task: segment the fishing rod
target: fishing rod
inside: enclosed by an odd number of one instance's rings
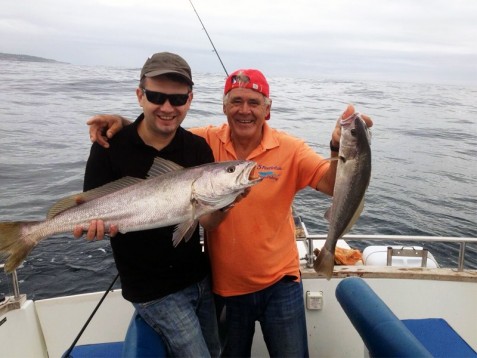
[[[75,339],[72,344],[69,348],[62,356],[62,358],[72,358],[71,353],[75,346],[87,327],[99,308],[104,300],[108,294],[112,289],[112,288],[119,276],[119,272],[115,277],[110,285],[103,295],[102,297],[91,314]]]
[[[191,0],[189,0],[190,3],[205,32],[213,48],[213,49],[217,56],[228,78],[228,73],[222,61],[218,52],[215,47],[213,42],[206,29],[205,26],[202,21]]]

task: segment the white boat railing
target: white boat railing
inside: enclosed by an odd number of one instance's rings
[[[453,237],[431,236],[420,236],[398,235],[345,235],[341,238],[346,241],[383,241],[387,242],[392,241],[415,242],[437,242],[456,243],[460,245],[457,271],[464,271],[464,263],[467,243],[477,244],[477,238],[467,237]],[[307,253],[306,257],[307,263],[307,267],[313,267],[314,250],[313,245],[313,240],[326,240],[327,236],[326,234],[320,235],[313,235],[309,234],[305,226],[302,225],[304,232],[304,237],[297,237],[297,239],[304,241],[307,247]]]
[[[26,301],[26,294],[20,294],[19,284],[16,269],[11,274],[13,290],[13,296],[4,296],[4,300],[0,306],[0,316],[7,312],[12,310],[21,308],[22,304]],[[0,264],[0,270],[4,268],[4,264]]]
[[[467,237],[454,237],[432,236],[420,236],[398,235],[345,235],[341,238],[346,241],[381,241],[388,242],[392,241],[405,242],[437,242],[456,243],[460,245],[457,271],[464,271],[464,263],[467,243],[477,244],[477,238]],[[306,267],[313,268],[314,253],[313,240],[326,240],[327,236],[326,234],[309,234],[305,225],[302,224],[303,234],[297,236],[297,240],[303,241],[307,247],[306,262]],[[11,274],[13,290],[13,299],[16,301],[20,300],[22,295],[20,293],[16,269]],[[4,268],[4,264],[0,263],[0,270]]]
[[[19,284],[16,270],[14,270],[11,274],[12,280],[13,292],[14,296],[13,296],[16,300],[20,298],[20,295]],[[4,264],[1,264],[0,262],[0,269],[2,269],[4,268]]]

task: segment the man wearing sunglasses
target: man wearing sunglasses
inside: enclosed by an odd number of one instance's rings
[[[186,357],[198,356],[204,357],[221,355],[213,297],[210,286],[210,264],[202,251],[198,227],[189,241],[182,241],[175,249],[171,243],[175,226],[167,227],[115,235],[110,241],[120,278],[124,298],[132,303],[143,320],[157,331],[164,340],[169,356]],[[204,139],[185,130],[181,126],[191,105],[193,84],[191,70],[186,61],[176,54],[161,52],[149,57],[141,70],[139,86],[136,90],[136,95],[143,112],[134,122],[110,141],[110,148],[106,149],[96,143],[92,146],[85,173],[84,190],[89,190],[126,176],[145,178],[155,157],[161,157],[185,167],[200,165],[214,161],[212,151]],[[200,218],[201,225],[209,229],[208,220],[213,214]]]
[[[228,122],[218,127],[212,126],[192,129],[193,132],[205,138],[212,149],[216,160],[247,159],[257,161],[259,173],[264,179],[259,190],[252,189],[246,198],[224,215],[224,219],[216,229],[207,231],[207,245],[212,267],[213,289],[225,302],[227,334],[224,357],[250,357],[256,320],[260,322],[270,356],[308,357],[307,336],[303,294],[291,207],[295,194],[307,185],[331,196],[333,192],[336,173],[336,161],[330,162],[317,154],[303,141],[271,128],[266,121],[270,118],[271,103],[268,81],[260,71],[252,69],[237,70],[227,78],[224,87],[223,110]],[[108,147],[107,141],[128,121],[116,116],[94,116],[89,122],[91,138]],[[338,120],[330,140],[331,157],[337,157],[340,139],[340,128]],[[350,116],[355,110],[350,105],[342,116]],[[91,224],[88,234],[94,236],[97,228]],[[363,116],[368,126],[373,126],[370,117]],[[102,135],[103,127],[108,127],[107,138]]]

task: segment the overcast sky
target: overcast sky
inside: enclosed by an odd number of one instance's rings
[[[193,0],[194,5],[228,72],[241,68],[259,68],[268,76],[298,76],[303,77],[384,80],[477,85],[477,0],[238,0]],[[38,56],[81,65],[101,65],[139,68],[150,54],[160,51],[177,52],[188,61],[194,72],[223,73],[223,69],[201,24],[188,0],[0,0],[0,52]]]

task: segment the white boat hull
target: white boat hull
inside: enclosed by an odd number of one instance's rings
[[[335,276],[329,281],[323,278],[318,278],[314,271],[302,266],[304,292],[322,293],[323,303],[321,310],[306,310],[310,357],[365,357],[365,348],[363,342],[343,311],[335,297],[335,291],[338,283],[347,276],[358,276],[363,278],[400,319],[417,318],[444,318],[474,350],[477,350],[477,312],[475,301],[477,294],[477,273],[473,271],[458,272],[449,269],[401,268],[388,267],[376,268],[349,266],[340,266],[335,268]],[[25,302],[21,309],[10,311],[0,318],[6,320],[0,328],[0,345],[4,357],[60,357],[70,346],[103,294],[103,292]],[[110,292],[79,341],[78,345],[97,343],[122,341],[133,313],[133,306],[123,299],[120,290]],[[252,353],[254,357],[268,356],[258,323]]]
[[[463,249],[458,269],[423,267],[375,266],[358,265],[352,266],[336,266],[331,281],[318,276],[308,263],[310,249],[300,239],[297,243],[301,262],[301,267],[305,298],[308,292],[321,304],[306,309],[310,357],[367,357],[367,351],[361,338],[342,309],[335,296],[335,290],[340,281],[348,277],[361,277],[389,307],[399,319],[443,318],[477,352],[477,270],[461,269],[464,255]],[[17,292],[17,299],[12,311],[0,305],[0,357],[39,357],[59,358],[67,351],[105,292],[85,294],[34,301],[28,300]],[[132,304],[123,299],[120,290],[114,290],[109,293],[77,343],[81,345],[123,341],[134,310]],[[269,356],[258,323],[257,324],[252,351],[252,357]],[[313,247],[320,247],[324,241],[313,239]],[[465,238],[466,242],[477,242],[477,239]],[[347,248],[347,243],[343,240],[340,245]],[[449,238],[436,238],[443,241]]]

